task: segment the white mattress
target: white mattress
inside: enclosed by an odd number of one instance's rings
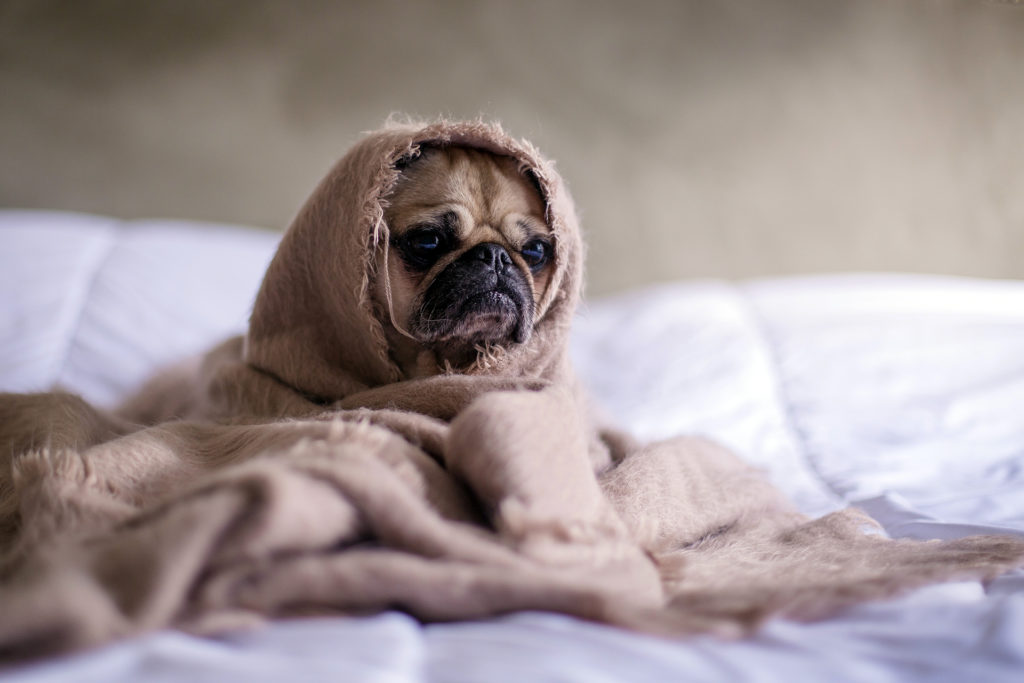
[[[609,416],[645,439],[695,431],[717,437],[761,467],[810,514],[856,503],[875,515],[893,536],[944,538],[994,531],[1024,535],[1024,283],[897,275],[838,275],[729,284],[721,282],[675,283],[587,304],[577,321],[573,348],[578,369]],[[970,582],[931,587],[896,601],[865,605],[815,625],[772,620],[755,638],[733,643],[702,638],[676,642],[642,636],[551,614],[527,613],[482,622],[423,625],[404,615],[294,620],[212,641],[168,631],[6,673],[8,681],[321,680],[380,681],[885,681],[950,680],[1018,681],[1024,679],[1024,573],[1017,572],[986,587]],[[0,211],[0,391],[37,391],[59,385],[109,406],[159,365],[199,350],[244,326],[254,293],[278,236],[239,228],[160,221],[126,223],[75,214]]]

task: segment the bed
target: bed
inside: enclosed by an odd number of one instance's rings
[[[586,303],[576,321],[573,342],[575,365],[603,412],[644,440],[691,432],[711,435],[762,469],[810,515],[854,504],[871,513],[893,537],[950,538],[977,533],[1024,534],[1024,283],[900,274],[845,274],[738,282],[710,281],[669,283]],[[320,680],[383,681],[828,681],[1020,680],[1024,669],[1024,572],[1017,571],[987,584],[964,582],[934,586],[893,601],[863,605],[816,624],[772,620],[755,637],[731,643],[705,638],[676,641],[644,636],[548,613],[521,613],[487,621],[423,625],[398,611],[362,618],[295,619],[208,640],[168,631],[4,672],[7,681]],[[279,235],[240,227],[172,221],[124,221],[80,214],[3,210],[0,220],[0,390],[23,392],[63,387],[105,407],[114,404],[157,367],[201,350],[244,327],[249,307]]]

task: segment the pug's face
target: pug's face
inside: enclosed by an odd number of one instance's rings
[[[481,344],[507,345],[525,342],[531,334],[536,306],[543,295],[552,269],[553,242],[544,217],[544,205],[536,185],[519,171],[516,160],[466,148],[429,148],[404,168],[384,214],[390,231],[388,269],[391,303],[391,319],[413,338],[388,330],[392,347],[399,346],[400,365],[423,362],[418,351],[430,350],[437,361],[457,365],[467,362]],[[375,292],[378,305],[387,311],[387,294],[378,277]],[[382,254],[378,256],[378,269],[384,267]]]

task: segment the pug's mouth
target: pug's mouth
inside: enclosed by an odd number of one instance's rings
[[[491,337],[504,338],[509,336],[509,329],[519,318],[518,306],[510,295],[501,291],[490,291],[475,295],[466,299],[458,315],[458,337],[484,341]]]
[[[533,313],[533,299],[525,285],[500,281],[490,288],[445,288],[441,280],[429,288],[412,322],[412,330],[421,341],[435,346],[452,344],[475,345],[486,343],[524,343],[530,336]]]

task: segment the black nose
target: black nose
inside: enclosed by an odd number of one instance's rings
[[[467,252],[466,257],[472,260],[480,260],[492,268],[497,271],[504,270],[512,265],[512,260],[505,248],[498,244],[494,243],[481,243],[472,248]]]

